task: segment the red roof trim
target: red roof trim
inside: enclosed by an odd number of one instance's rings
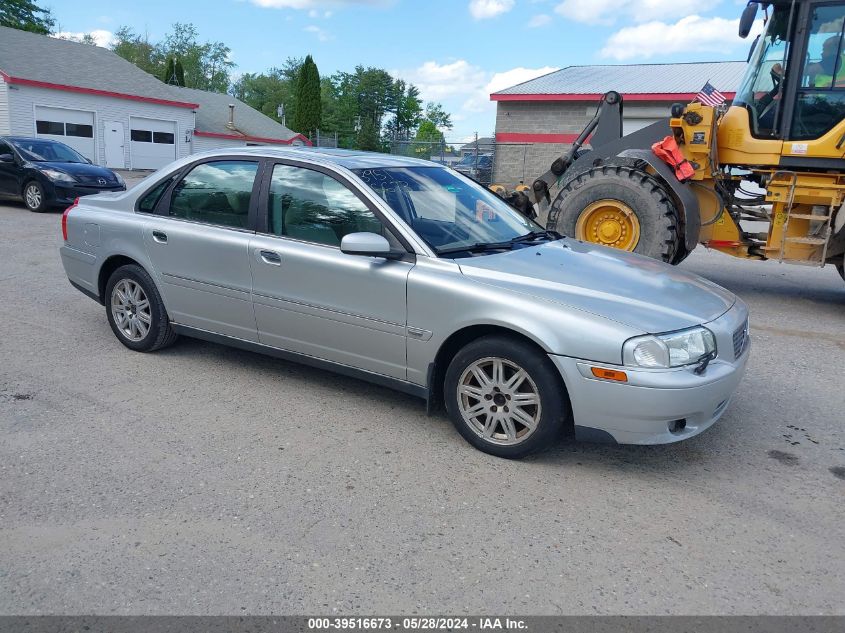
[[[6,82],[10,84],[26,85],[35,87],[102,96],[178,107],[194,109],[199,108],[199,104],[149,97],[140,96],[89,88],[51,83],[10,76],[5,73],[0,72]]]
[[[602,98],[603,94],[491,94],[489,98],[493,101],[595,101]],[[623,93],[623,99],[630,101],[691,101],[696,98],[697,93]],[[726,98],[731,100],[735,96],[735,92],[723,92]]]
[[[208,132],[199,130],[195,130],[193,135],[204,137],[260,142],[289,145],[294,141],[298,139],[303,141],[307,146],[312,146],[312,142],[306,137],[301,134],[299,134],[287,140],[271,138],[242,135]]]
[[[560,143],[564,144],[569,143],[573,143],[580,134],[531,133],[496,133],[496,142],[501,143]]]

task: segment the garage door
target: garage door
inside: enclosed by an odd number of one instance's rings
[[[35,111],[37,136],[59,141],[71,147],[90,160],[96,162],[96,158],[94,138],[94,116],[93,112],[41,106],[36,106]]]
[[[176,159],[176,122],[155,119],[136,117],[130,117],[130,156],[132,169],[157,169]]]

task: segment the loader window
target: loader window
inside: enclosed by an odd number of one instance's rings
[[[790,138],[796,140],[820,138],[845,117],[845,52],[843,48],[843,31],[845,27],[845,3],[840,4],[817,6],[813,10],[808,37],[806,58],[802,72],[791,129]]]
[[[733,102],[736,105],[744,106],[749,113],[752,135],[759,138],[769,138],[777,136],[781,111],[782,88],[786,75],[789,50],[789,22],[790,10],[788,6],[775,8],[764,33],[755,47],[744,78]]]

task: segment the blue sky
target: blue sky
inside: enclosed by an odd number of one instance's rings
[[[477,131],[483,136],[493,131],[495,109],[488,99],[489,93],[568,65],[744,59],[749,43],[736,37],[736,21],[745,3],[741,0],[506,0],[214,0],[85,0],[48,0],[42,4],[51,8],[61,31],[73,34],[94,32],[102,42],[124,24],[158,41],[176,21],[195,23],[203,39],[221,40],[231,47],[237,72],[259,72],[282,62],[286,57],[312,54],[322,74],[351,69],[358,64],[382,67],[419,86],[425,99],[442,102],[453,115],[455,126],[446,138],[463,140]]]

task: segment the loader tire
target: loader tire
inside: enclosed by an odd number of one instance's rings
[[[630,251],[670,263],[677,263],[684,258],[678,211],[666,190],[657,179],[644,171],[620,165],[605,165],[590,169],[565,184],[552,205],[547,228],[580,240]]]

